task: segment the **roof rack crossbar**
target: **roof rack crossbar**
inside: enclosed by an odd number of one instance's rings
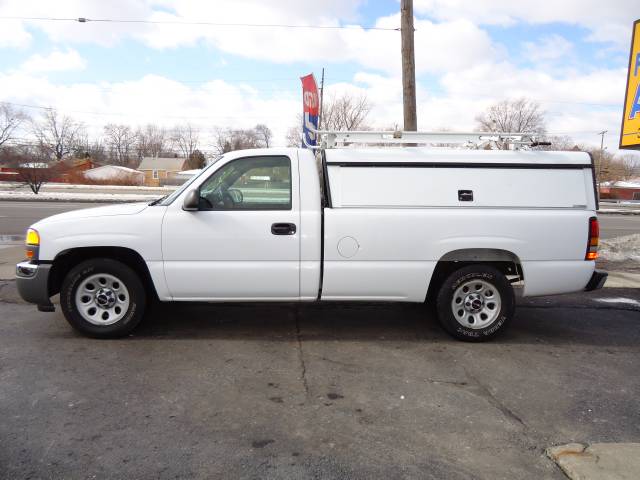
[[[345,146],[349,144],[404,144],[457,145],[477,148],[490,142],[507,143],[511,145],[532,146],[539,143],[540,134],[534,133],[471,132],[425,132],[403,131],[345,131],[311,130],[318,140],[318,146],[308,146],[303,134],[304,141],[308,148],[327,149]]]

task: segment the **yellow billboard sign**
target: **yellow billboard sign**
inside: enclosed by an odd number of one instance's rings
[[[621,131],[620,144],[620,149],[640,149],[640,20],[635,20],[633,27],[629,65]]]

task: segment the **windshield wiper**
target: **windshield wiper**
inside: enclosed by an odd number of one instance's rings
[[[148,204],[149,206],[153,206],[156,205],[167,197],[169,195],[165,195],[153,201]]]

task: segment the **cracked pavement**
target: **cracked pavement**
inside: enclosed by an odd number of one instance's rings
[[[102,342],[73,334],[59,311],[48,315],[18,301],[12,282],[4,282],[0,291],[0,458],[0,478],[305,478],[562,479],[565,474],[544,454],[548,447],[567,443],[636,442],[640,439],[640,414],[636,404],[640,391],[640,306],[597,298],[640,300],[639,289],[609,289],[588,294],[522,300],[510,331],[493,343],[465,345],[443,334],[427,308],[419,305],[355,304],[294,305],[157,305],[150,317],[129,339]]]

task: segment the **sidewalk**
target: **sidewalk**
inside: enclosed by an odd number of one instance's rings
[[[571,480],[634,480],[640,478],[640,443],[596,443],[589,445],[575,443],[547,448],[547,456],[555,462]]]

